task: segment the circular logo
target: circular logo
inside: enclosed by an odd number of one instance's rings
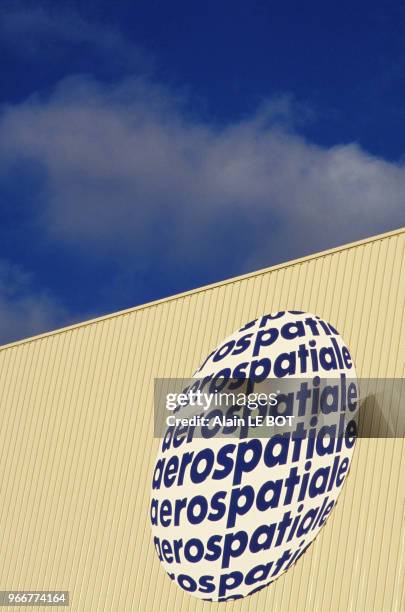
[[[182,589],[199,598],[215,601],[225,601],[247,596],[270,584],[291,567],[307,549],[323,526],[334,507],[349,469],[357,433],[358,394],[355,369],[349,350],[336,329],[318,316],[299,311],[287,311],[263,316],[249,322],[222,342],[207,357],[181,392],[167,394],[171,398],[163,409],[167,411],[167,426],[153,470],[150,514],[153,541],[158,557],[169,575]]]

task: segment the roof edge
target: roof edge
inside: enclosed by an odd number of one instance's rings
[[[337,252],[351,249],[361,245],[377,241],[394,236],[399,235],[405,232],[405,226],[400,228],[328,249],[305,256],[251,272],[229,278],[179,293],[175,294],[139,305],[104,315],[67,326],[11,342],[0,346],[0,351],[47,337],[90,325],[157,305],[221,286],[270,272],[329,255]]]

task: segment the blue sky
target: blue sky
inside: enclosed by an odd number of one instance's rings
[[[405,207],[405,6],[399,2],[374,3],[230,2],[118,2],[3,2],[0,9],[0,219],[0,339],[2,343],[145,302],[401,226]]]

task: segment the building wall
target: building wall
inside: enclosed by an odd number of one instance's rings
[[[0,589],[62,589],[71,591],[71,610],[91,611],[251,611],[256,610],[327,611],[397,611],[404,609],[405,511],[405,439],[360,439],[344,489],[328,522],[306,554],[273,585],[244,600],[215,605],[192,598],[172,583],[160,565],[152,545],[148,518],[151,471],[159,442],[153,438],[153,377],[189,377],[204,356],[228,334],[260,314],[286,309],[302,309],[323,316],[339,329],[350,348],[360,377],[404,377],[404,251],[405,233],[403,229],[286,264],[0,348],[0,392],[2,412],[0,423]]]

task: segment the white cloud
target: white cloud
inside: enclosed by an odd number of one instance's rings
[[[44,332],[63,324],[67,324],[69,316],[65,308],[47,291],[37,289],[32,276],[18,266],[4,259],[0,259],[0,344]]]
[[[28,158],[41,165],[47,176],[43,196],[42,222],[51,236],[71,244],[106,252],[133,253],[142,246],[163,244],[169,256],[184,257],[185,249],[191,248],[190,260],[204,252],[204,245],[215,253],[215,226],[240,221],[240,232],[256,232],[260,239],[242,258],[251,265],[262,265],[402,225],[405,199],[405,166],[371,156],[354,143],[322,148],[303,139],[291,129],[291,108],[287,100],[278,100],[243,121],[218,128],[188,116],[179,100],[172,98],[167,91],[135,79],[129,79],[111,88],[82,77],[65,79],[47,99],[35,96],[21,104],[4,109],[0,122],[0,159],[3,166]],[[264,227],[277,226],[267,242]],[[167,227],[167,232],[156,235],[157,224]]]
[[[3,7],[0,34],[2,44],[39,68],[46,62],[49,69],[68,66],[70,72],[100,71],[97,75],[114,76],[114,86],[83,76],[72,76],[59,82],[51,93],[38,92],[20,104],[11,104],[0,109],[0,179],[6,182],[6,193],[12,193],[16,175],[24,186],[25,172],[38,172],[38,181],[25,182],[36,189],[26,219],[34,219],[36,237],[65,247],[97,262],[99,273],[106,258],[112,260],[113,278],[100,277],[99,295],[116,294],[127,296],[126,286],[147,285],[149,272],[174,275],[173,266],[192,277],[194,266],[215,276],[216,267],[237,274],[403,225],[405,204],[405,165],[370,156],[354,142],[323,149],[300,136],[296,129],[312,114],[310,109],[298,106],[286,95],[266,102],[248,118],[220,127],[198,118],[181,97],[140,77],[117,80],[117,74],[138,74],[151,66],[149,58],[112,26],[86,21],[77,12],[39,4],[27,8],[26,3],[6,2]],[[72,322],[72,316],[54,295],[39,288],[33,277],[4,259],[0,261],[0,343],[30,335]],[[12,202],[4,202],[9,211]]]

